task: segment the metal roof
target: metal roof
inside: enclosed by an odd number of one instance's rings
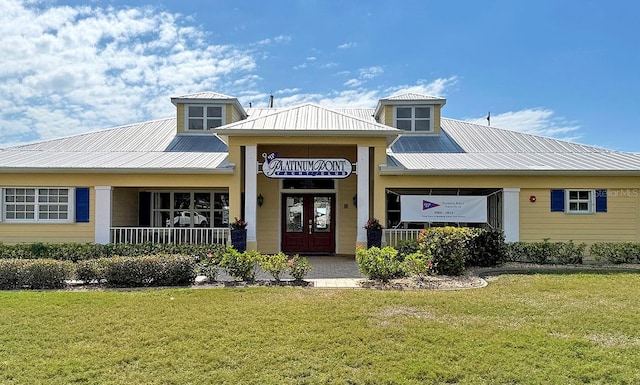
[[[409,100],[424,101],[432,101],[436,100],[440,101],[444,101],[445,99],[435,96],[428,95],[424,94],[412,93],[403,93],[405,94],[392,95],[392,96],[380,99],[382,101],[405,101]]]
[[[203,99],[224,100],[226,99],[231,100],[236,99],[235,97],[219,93],[213,92],[198,92],[200,93],[195,93],[179,96],[173,97],[170,99]]]
[[[98,171],[103,170],[135,172],[151,172],[155,170],[167,172],[171,170],[178,172],[194,171],[203,172],[228,172],[227,155],[227,146],[217,135],[176,135],[176,118],[171,118],[130,125],[31,144],[23,145],[0,150],[0,169],[4,171],[93,170]]]
[[[348,134],[394,136],[400,133],[398,129],[343,113],[311,103],[278,110],[272,113],[263,113],[259,111],[252,110],[252,116],[248,119],[217,128],[214,132],[224,135],[240,134],[245,135],[252,133],[264,135],[303,133],[303,134],[324,135]]]

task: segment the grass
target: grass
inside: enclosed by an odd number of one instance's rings
[[[79,292],[0,292],[0,384],[429,384],[433,383],[476,384],[640,384],[640,275],[627,273],[603,274],[572,274],[504,275],[484,289],[457,291],[413,291],[329,290],[294,288],[187,289]]]

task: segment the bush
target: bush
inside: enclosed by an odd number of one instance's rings
[[[284,253],[280,252],[279,253],[270,255],[261,255],[258,262],[259,266],[266,272],[272,275],[276,282],[281,282],[281,275],[287,270],[288,266],[288,258]]]
[[[142,286],[162,286],[183,285],[193,283],[195,276],[195,269],[196,259],[190,256],[178,256],[160,255],[158,256],[128,257],[115,257],[107,259],[104,263],[106,264],[104,276],[108,284],[112,286],[137,287]]]
[[[302,258],[298,255],[295,255],[287,261],[289,274],[292,276],[295,281],[302,281],[305,277],[313,268],[306,258]]]
[[[226,248],[221,260],[220,265],[226,269],[227,273],[235,279],[251,282],[255,280],[255,278],[257,263],[262,256],[256,251],[250,251],[240,252],[230,246]]]
[[[590,252],[598,261],[603,260],[613,264],[632,263],[640,263],[640,243],[630,242],[599,242],[591,245]]]
[[[49,289],[60,288],[64,286],[66,280],[72,276],[73,270],[73,266],[70,262],[64,261],[57,261],[49,259],[28,260],[22,259],[6,259],[0,261],[0,288],[5,289],[18,289],[22,288],[41,289]]]
[[[221,255],[217,255],[213,253],[207,253],[206,257],[199,260],[196,267],[196,274],[206,276],[210,282],[215,281],[217,277],[219,270],[219,266]]]
[[[467,228],[443,227],[441,228],[431,228],[420,233],[419,240],[420,250],[423,254],[432,256],[433,260],[433,269],[436,274],[445,275],[460,275],[464,273],[467,256],[469,255],[469,250],[473,237],[477,230]]]
[[[399,241],[395,248],[398,250],[398,257],[402,262],[407,256],[419,251],[419,245],[417,240],[412,239],[408,240]]]
[[[403,269],[406,275],[411,276],[415,276],[421,279],[433,273],[433,266],[432,259],[431,255],[427,256],[419,252],[415,252],[408,255],[404,258],[403,265]]]
[[[93,259],[89,260],[79,261],[75,264],[76,270],[75,275],[78,280],[82,281],[87,284],[94,282],[99,283],[104,280],[106,280],[106,269],[108,264],[109,258],[101,258],[99,259]]]
[[[541,242],[515,242],[507,245],[507,250],[506,255],[508,261],[533,263],[540,264],[581,264],[586,246],[584,243],[576,245],[571,241],[565,242],[551,242],[547,239]]]
[[[376,247],[372,247],[368,249],[360,248],[356,249],[356,258],[359,265],[360,271],[370,279],[378,279],[384,282],[388,282],[390,278],[400,277],[404,275],[402,263],[398,257],[398,251],[391,247],[385,247],[381,249]]]
[[[506,255],[506,249],[504,235],[501,230],[490,230],[478,229],[471,233],[472,238],[469,244],[469,252],[466,261],[466,266],[491,267],[496,266],[504,262]]]

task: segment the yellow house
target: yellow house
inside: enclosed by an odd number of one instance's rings
[[[269,253],[280,251],[307,254],[352,254],[356,245],[366,243],[365,221],[378,217],[386,228],[383,241],[390,244],[416,236],[419,230],[430,226],[459,225],[502,229],[508,241],[571,240],[578,242],[615,241],[640,241],[640,155],[615,151],[484,126],[441,117],[446,99],[411,93],[382,98],[374,108],[329,108],[310,103],[288,108],[244,108],[236,98],[211,91],[171,98],[177,112],[174,118],[151,121],[0,150],[0,241],[7,243],[30,242],[187,242],[226,243],[230,222],[239,217],[247,220],[247,247]]]

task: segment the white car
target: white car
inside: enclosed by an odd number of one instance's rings
[[[192,213],[187,211],[179,212],[173,219],[174,227],[188,227],[191,225],[191,221]],[[206,217],[202,215],[197,213],[193,213],[193,225],[197,227],[205,227],[208,225],[208,221]],[[169,227],[170,225],[170,221],[168,218],[166,221],[166,226]]]

